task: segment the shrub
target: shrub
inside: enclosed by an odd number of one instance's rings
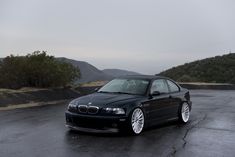
[[[56,87],[65,86],[71,83],[76,79],[80,77],[80,72],[78,67],[75,67],[69,63],[66,63],[58,60],[52,56],[47,55],[45,51],[41,52],[40,51],[36,51],[31,54],[24,56],[15,56],[11,55],[3,59],[0,64],[0,71],[1,75],[0,80],[0,87],[9,88],[32,87]]]
[[[193,79],[188,75],[185,74],[176,81],[183,82],[193,82],[195,80]]]
[[[208,58],[201,60],[196,61],[182,65],[169,69],[160,73],[160,75],[166,76],[179,81],[187,81],[205,82],[209,82],[214,83],[212,82],[221,83],[231,83],[235,84],[235,53],[230,53],[230,54]]]

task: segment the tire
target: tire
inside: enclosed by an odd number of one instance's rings
[[[188,104],[189,103],[184,102],[180,105],[178,114],[179,122],[185,124],[189,121],[190,115],[190,108]]]
[[[141,134],[142,130],[143,132],[145,122],[145,118],[143,110],[140,108],[135,108],[131,113],[129,117],[128,123],[129,131],[132,135],[137,135]]]

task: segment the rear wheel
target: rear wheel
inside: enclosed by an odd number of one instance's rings
[[[179,111],[179,115],[178,113],[179,119],[179,121],[182,123],[187,123],[190,117],[190,109],[188,103],[185,102],[180,106]]]
[[[140,134],[143,131],[145,120],[144,114],[142,110],[143,109],[137,108],[135,109],[134,109],[130,116],[129,121],[129,127],[132,134],[136,135]]]

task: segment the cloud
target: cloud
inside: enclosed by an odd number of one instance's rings
[[[19,54],[25,54],[37,50],[45,50],[56,56],[62,56],[82,60],[90,61],[100,68],[121,68],[150,74],[157,73],[166,68],[187,62],[202,58],[226,53],[230,50],[234,51],[235,29],[235,23],[233,15],[235,14],[235,2],[231,0],[196,0],[198,1],[186,0],[173,1],[171,0],[120,0],[116,1],[104,0],[97,1],[93,0],[81,1],[83,0],[73,0],[69,1],[61,0],[24,0],[22,1],[12,0],[1,1],[0,8],[0,56],[3,57],[10,53]]]

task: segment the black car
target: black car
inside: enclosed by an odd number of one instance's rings
[[[178,118],[179,122],[183,123],[187,123],[189,119],[192,104],[190,100],[190,95],[188,90],[182,87],[172,80],[168,78],[159,76],[153,76],[140,75],[136,76],[127,76],[118,78],[111,81],[92,94],[80,97],[72,101],[71,101],[65,114],[66,116],[66,126],[73,130],[87,131],[92,132],[107,132],[128,131],[134,134],[140,134],[144,128],[169,120]]]

